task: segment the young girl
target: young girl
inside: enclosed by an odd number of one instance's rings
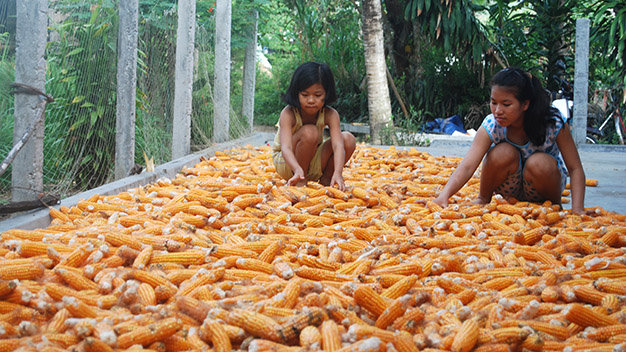
[[[307,62],[298,67],[293,75],[287,92],[283,95],[283,99],[288,105],[282,110],[278,123],[278,131],[275,138],[273,148],[273,160],[276,170],[282,178],[286,179],[289,185],[302,185],[309,181],[318,181],[324,185],[336,186],[341,190],[346,190],[342,174],[343,167],[355,150],[356,144],[354,136],[348,132],[341,132],[339,115],[336,110],[327,106],[336,100],[335,82],[331,71],[328,65],[311,62]],[[325,126],[329,127],[330,139],[323,142],[323,130]]]
[[[538,79],[530,74],[517,68],[506,68],[495,75],[492,79],[490,105],[492,114],[487,116],[479,129],[467,154],[434,202],[442,206],[447,206],[449,197],[456,193],[471,177],[482,160],[483,164],[481,173],[479,194],[476,203],[483,204],[490,202],[493,192],[498,193],[504,196],[534,202],[549,200],[554,204],[560,204],[562,192],[566,184],[568,171],[572,188],[572,212],[582,213],[584,209],[585,176],[578,152],[572,138],[569,127],[563,120],[559,112],[550,106],[550,98]]]

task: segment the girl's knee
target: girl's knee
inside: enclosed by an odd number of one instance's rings
[[[485,164],[495,166],[499,168],[503,168],[509,166],[517,168],[519,163],[520,157],[518,149],[508,143],[500,143],[493,147],[487,154],[485,158]]]
[[[297,131],[297,136],[298,142],[303,143],[307,145],[311,144],[312,145],[316,145],[318,140],[319,135],[319,131],[315,125],[304,125]]]
[[[557,163],[555,159],[551,156],[545,153],[535,153],[528,158],[525,163],[524,168],[524,178],[529,179],[542,177],[544,178],[550,175],[560,175]]]
[[[354,136],[349,132],[342,132],[342,136],[346,153],[346,158],[349,158],[350,156],[354,151],[356,147],[356,140]]]

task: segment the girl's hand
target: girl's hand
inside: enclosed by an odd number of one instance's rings
[[[332,185],[337,185],[337,188],[342,191],[345,191],[345,185],[344,180],[341,174],[333,174],[333,175],[330,182],[330,187],[334,186]]]
[[[438,197],[433,200],[433,202],[437,204],[443,208],[447,207],[448,205],[448,198],[445,198],[441,196],[443,195],[439,195]]]
[[[298,167],[294,172],[293,176],[288,180],[287,184],[291,186],[298,185],[305,180],[305,176],[302,168]]]

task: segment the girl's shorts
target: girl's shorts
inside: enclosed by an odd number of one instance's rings
[[[321,143],[317,148],[316,152],[314,156],[309,165],[308,171],[306,177],[306,181],[319,181],[322,175],[321,162],[321,154],[323,143]],[[273,151],[273,163],[275,168],[277,172],[283,179],[288,180],[293,176],[293,171],[285,161],[282,155],[282,151]]]
[[[504,198],[513,197],[521,201],[527,201],[536,203],[546,201],[527,180],[523,179],[523,175],[525,163],[520,152],[519,164],[516,172],[508,176],[504,182],[495,189],[494,193],[501,194]],[[559,171],[561,177],[560,188],[561,194],[565,188],[567,181],[567,175],[565,175]]]

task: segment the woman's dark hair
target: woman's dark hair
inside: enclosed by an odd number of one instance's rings
[[[548,91],[543,88],[540,81],[533,75],[518,68],[505,68],[497,73],[491,80],[491,86],[498,86],[510,90],[521,103],[527,100],[529,101],[529,106],[525,113],[523,126],[526,134],[534,145],[543,145],[545,141],[547,128],[555,123],[553,116],[559,116],[558,112],[555,108],[551,107],[551,100]]]
[[[322,85],[326,92],[325,99],[325,105],[331,104],[337,99],[334,78],[330,67],[326,64],[322,64],[314,62],[306,62],[299,66],[294,72],[289,86],[286,93],[282,95],[283,101],[289,105],[300,108],[299,97],[299,93],[314,84],[318,83]]]

